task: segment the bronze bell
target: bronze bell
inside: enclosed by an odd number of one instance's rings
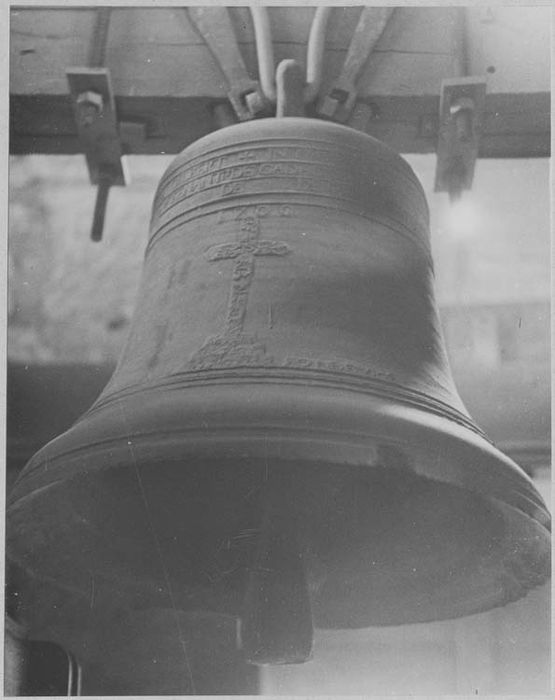
[[[170,607],[237,617],[245,658],[254,663],[303,662],[310,654],[313,627],[348,628],[438,620],[476,613],[515,600],[549,578],[549,513],[529,478],[488,440],[468,415],[452,382],[433,296],[428,211],[422,187],[406,162],[382,143],[349,128],[310,119],[284,117],[228,127],[199,140],[177,157],[162,178],[156,196],[136,317],[116,371],[96,404],[68,431],[45,447],[28,464],[10,495],[7,555],[24,594],[17,613],[30,627],[38,614],[32,591],[45,585],[74,601],[64,615],[85,615],[93,577],[99,599],[124,608]]]

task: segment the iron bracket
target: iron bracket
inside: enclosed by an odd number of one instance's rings
[[[363,8],[349,47],[341,72],[339,76],[320,100],[317,108],[318,116],[344,123],[348,120],[352,113],[358,96],[357,80],[387,26],[394,11],[392,7],[377,7],[372,6]]]
[[[228,98],[239,120],[244,121],[252,119],[259,113],[265,110],[267,106],[267,101],[257,81],[250,78],[237,41],[227,7],[211,6],[187,8],[188,17],[208,47],[214,58],[226,81]]]
[[[78,136],[86,158],[91,183],[98,187],[91,237],[96,241],[101,240],[108,195],[111,185],[124,186],[130,182],[124,156],[124,147],[128,151],[134,142],[146,140],[146,128],[144,124],[128,122],[118,123],[113,92],[108,68],[71,68],[66,71],[74,112]]]
[[[448,192],[453,199],[459,197],[463,190],[471,189],[484,119],[486,88],[486,82],[476,76],[443,80],[441,88],[435,187],[435,192]]]
[[[113,185],[125,186],[129,181],[123,157],[123,152],[116,114],[115,103],[108,68],[74,68],[66,71],[73,106],[77,131],[86,158],[91,184],[97,184],[109,174]]]

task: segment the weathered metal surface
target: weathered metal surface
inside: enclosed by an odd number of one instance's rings
[[[203,610],[248,621],[243,640],[248,659],[257,663],[302,661],[310,652],[310,626],[349,628],[441,619],[478,612],[517,599],[548,578],[548,515],[540,496],[522,471],[490,444],[465,411],[450,377],[432,292],[428,212],[422,189],[408,165],[385,146],[352,130],[319,121],[290,118],[235,126],[212,135],[181,154],[164,174],[156,196],[138,311],[117,369],[100,398],[84,418],[33,458],[10,493],[8,557],[23,581],[18,613],[29,625],[67,636],[69,649],[80,646],[74,620],[90,616],[91,578],[96,602],[113,620],[116,609],[169,608],[189,615]],[[36,579],[47,580],[65,596],[62,610],[47,614],[33,597]],[[276,527],[276,506],[288,527]],[[265,486],[273,482],[272,497],[264,496]]]
[[[11,159],[8,359],[30,367],[18,375],[18,400],[12,411],[25,422],[17,427],[9,422],[10,463],[23,465],[44,443],[67,428],[100,392],[125,340],[135,301],[153,191],[170,158],[146,156],[132,158],[133,182],[129,188],[114,190],[107,221],[106,244],[101,250],[88,241],[88,226],[94,203],[83,158],[38,156]],[[550,452],[549,385],[549,164],[537,160],[510,165],[505,161],[480,163],[474,195],[477,210],[469,241],[454,239],[442,218],[443,195],[433,195],[433,158],[420,156],[410,159],[428,195],[433,222],[432,233],[436,272],[436,290],[447,347],[459,391],[470,410],[492,439],[528,470],[540,459],[547,460]],[[92,390],[85,363],[103,366]],[[47,409],[52,396],[56,396],[56,408]],[[30,399],[19,404],[25,391]],[[79,401],[78,392],[83,392],[84,403]],[[461,256],[466,262],[462,267],[457,260]],[[30,411],[33,418],[23,418]]]

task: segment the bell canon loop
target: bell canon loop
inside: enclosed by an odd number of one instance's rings
[[[33,456],[11,493],[8,510],[8,557],[25,593],[16,613],[32,627],[40,617],[33,592],[43,585],[62,590],[75,602],[59,615],[86,615],[92,576],[97,583],[96,600],[121,608],[175,607],[185,611],[207,611],[237,618],[247,659],[255,663],[301,662],[310,656],[312,627],[349,628],[440,620],[479,612],[518,599],[549,576],[549,514],[527,475],[489,441],[468,415],[452,382],[433,294],[428,209],[421,186],[407,163],[384,144],[344,126],[294,117],[230,126],[207,136],[180,153],[163,176],[155,198],[141,288],[130,334],[112,379],[93,407],[73,427]]]

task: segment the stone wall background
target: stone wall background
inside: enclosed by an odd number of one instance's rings
[[[156,185],[168,161],[165,157],[134,158],[133,183],[125,188],[113,187],[110,192],[103,239],[99,244],[89,240],[96,190],[89,182],[84,160],[81,156],[31,157],[12,157],[10,164],[10,183],[8,265],[9,311],[8,358],[31,363],[64,363],[69,362],[114,363],[127,332],[133,309],[148,232],[151,205]]]

